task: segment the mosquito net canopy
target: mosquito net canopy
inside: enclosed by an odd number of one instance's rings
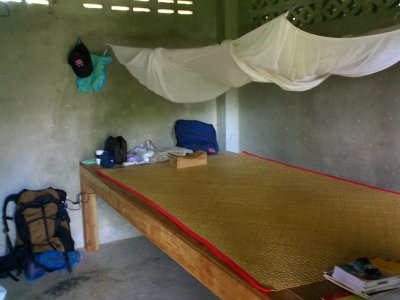
[[[301,30],[287,20],[285,14],[235,40],[229,40],[217,45],[191,49],[137,48],[110,45],[120,63],[126,66],[129,72],[152,91],[174,102],[189,103],[211,100],[233,87],[239,87],[251,82],[275,83],[283,89],[291,91],[306,91],[318,85],[331,75],[358,77],[378,72],[395,64],[400,60],[400,29],[357,37],[335,38],[315,35]]]

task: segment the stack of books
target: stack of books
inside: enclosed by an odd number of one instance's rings
[[[398,292],[398,299],[400,299],[400,261],[396,261],[388,259],[378,258],[360,258],[352,262],[334,267],[333,271],[324,274],[325,278],[343,288],[355,294],[365,298],[368,298],[376,294],[373,298],[377,298],[382,292],[390,290],[391,294]]]

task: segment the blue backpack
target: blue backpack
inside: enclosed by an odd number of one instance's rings
[[[177,146],[193,150],[194,151],[201,150],[206,152],[209,154],[217,154],[219,150],[217,142],[216,132],[213,125],[205,123],[200,121],[194,120],[177,120],[175,123],[175,134],[177,141]]]

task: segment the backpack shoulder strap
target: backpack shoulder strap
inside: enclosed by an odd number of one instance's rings
[[[6,241],[8,250],[11,251],[9,250],[13,249],[12,243],[8,233],[9,233],[9,229],[7,221],[9,220],[13,220],[13,217],[8,216],[7,213],[7,209],[8,205],[10,202],[14,202],[16,206],[20,195],[20,193],[18,194],[12,194],[6,197],[5,201],[4,199],[2,214],[3,226],[3,232],[5,233],[6,237]]]
[[[2,212],[3,224],[6,229],[7,227],[7,231],[8,233],[9,229],[7,225],[7,220],[12,220],[12,218],[7,216],[7,209],[8,205],[10,202],[14,202],[16,205],[19,197],[19,194],[12,194],[7,196],[3,203],[3,210]]]
[[[58,195],[58,197],[60,201],[65,202],[66,200],[66,196],[67,196],[65,191],[60,189],[56,189],[50,188],[53,189]]]

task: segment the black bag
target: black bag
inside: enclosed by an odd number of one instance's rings
[[[11,277],[11,278],[16,281],[20,281],[19,280],[16,276],[20,276],[21,270],[20,265],[19,265],[17,256],[14,252],[10,252],[12,253],[9,253],[4,256],[0,257],[0,278],[4,278]],[[18,273],[16,275],[12,274],[13,271],[16,271]]]
[[[40,268],[48,272],[54,271],[37,262],[34,256],[50,250],[55,250],[64,253],[65,265],[70,273],[72,270],[67,252],[74,251],[74,241],[72,238],[70,228],[70,219],[67,211],[65,202],[66,198],[66,192],[58,189],[49,188],[47,189],[34,191],[28,190],[22,190],[21,193],[9,195],[4,202],[3,209],[3,224],[7,243],[8,253],[4,258],[4,267],[13,268],[10,259],[6,259],[7,255],[15,257],[16,263],[16,270],[19,276],[20,270],[26,268],[28,263],[32,262],[36,268]],[[7,222],[9,220],[14,220],[15,222],[17,236],[15,248],[12,243],[8,234],[9,228]],[[15,213],[13,217],[7,215],[7,208],[10,202],[14,202],[16,206]]]
[[[127,143],[125,139],[121,136],[114,137],[110,136],[106,139],[104,150],[111,155],[112,158],[114,158],[114,163],[117,164],[122,164],[122,163],[127,161]]]

